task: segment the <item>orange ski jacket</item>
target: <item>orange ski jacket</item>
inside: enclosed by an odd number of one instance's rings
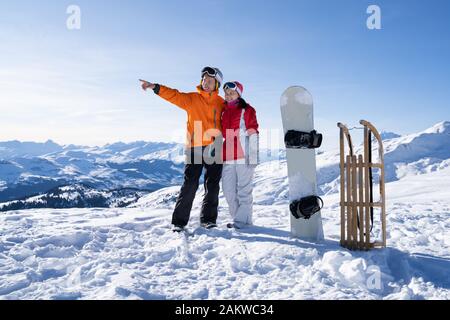
[[[188,116],[187,127],[187,147],[198,147],[207,146],[213,143],[215,138],[221,135],[221,117],[224,106],[224,102],[223,98],[219,96],[218,90],[211,93],[206,93],[199,85],[196,92],[186,93],[182,93],[176,90],[159,84],[158,92],[155,91],[160,97],[186,111]]]

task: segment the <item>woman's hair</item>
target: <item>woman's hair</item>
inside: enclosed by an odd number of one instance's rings
[[[248,103],[241,97],[239,97],[238,100],[239,104],[238,104],[240,108],[245,109],[248,107]]]

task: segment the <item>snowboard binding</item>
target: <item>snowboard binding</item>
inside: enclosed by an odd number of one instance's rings
[[[315,214],[319,212],[323,208],[324,202],[320,197],[316,196],[309,196],[293,202],[290,205],[290,210],[293,216],[297,219],[303,219],[308,220]]]
[[[287,148],[296,149],[315,149],[320,148],[323,139],[323,135],[319,133],[315,130],[309,133],[305,132],[297,131],[293,130],[289,130],[285,136],[285,143]]]

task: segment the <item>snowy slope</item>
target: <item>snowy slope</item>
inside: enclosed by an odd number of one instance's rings
[[[133,208],[109,209],[34,210],[10,212],[0,215],[0,298],[9,299],[272,299],[450,299],[450,238],[447,230],[450,226],[450,168],[417,176],[413,176],[388,184],[388,249],[368,252],[351,252],[339,247],[339,207],[337,194],[325,197],[326,206],[323,211],[326,240],[318,245],[290,238],[288,211],[284,193],[286,175],[279,163],[260,165],[256,173],[261,185],[255,191],[255,227],[240,232],[224,230],[223,226],[229,219],[222,196],[219,221],[222,229],[206,231],[198,228],[199,220],[200,196],[195,202],[190,226],[195,235],[187,238],[170,232],[171,215],[178,188],[173,186],[143,198]],[[276,184],[281,184],[280,190],[271,191]]]

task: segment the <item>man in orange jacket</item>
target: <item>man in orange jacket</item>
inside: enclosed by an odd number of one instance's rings
[[[220,70],[216,68],[207,67],[202,70],[202,78],[201,85],[197,87],[197,92],[183,93],[165,86],[141,80],[143,90],[151,89],[162,98],[186,111],[188,117],[186,151],[187,158],[184,175],[184,181],[174,210],[172,222],[175,232],[181,232],[188,224],[193,203],[203,169],[205,168],[204,184],[205,190],[200,220],[202,226],[209,229],[217,227],[218,206],[219,200],[220,182],[222,174],[221,137],[221,116],[225,101],[219,95],[219,89],[223,80],[223,76]]]

